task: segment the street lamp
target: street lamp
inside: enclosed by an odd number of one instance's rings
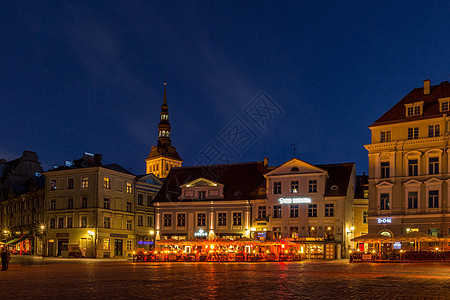
[[[155,232],[154,230],[150,230],[149,232],[152,243],[153,241],[153,246],[150,248],[155,248],[155,244],[154,246],[155,240]]]
[[[96,254],[97,250],[96,247],[96,239],[94,238],[95,234],[95,232],[90,230],[88,230],[88,234],[91,238],[92,240],[93,238],[94,250],[94,258],[96,258]]]

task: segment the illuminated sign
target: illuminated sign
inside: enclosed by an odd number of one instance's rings
[[[378,219],[378,224],[388,224],[392,223],[392,219],[390,218],[378,218],[377,221]]]
[[[401,246],[401,242],[394,242],[393,245],[393,249],[400,250],[402,245]]]
[[[199,229],[198,231],[194,233],[194,236],[197,237],[206,237],[208,234],[206,232],[205,233],[203,229]]]
[[[292,204],[307,203],[311,203],[311,198],[307,197],[302,197],[300,198],[279,198],[279,203],[282,204]]]

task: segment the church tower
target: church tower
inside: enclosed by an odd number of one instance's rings
[[[181,167],[183,161],[177,152],[175,147],[171,145],[171,141],[170,137],[171,133],[171,126],[169,122],[169,109],[167,104],[166,87],[166,82],[164,82],[164,92],[163,103],[161,107],[160,120],[158,127],[158,136],[157,145],[152,147],[149,155],[146,161],[146,173],[149,174],[151,173],[160,178],[166,178],[169,172],[172,167]]]

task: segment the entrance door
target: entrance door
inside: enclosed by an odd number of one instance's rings
[[[53,240],[49,240],[51,241],[48,241],[47,246],[48,250],[47,248],[47,255],[50,256],[54,256],[54,244]]]
[[[114,256],[123,256],[123,240],[121,239],[115,239],[114,248]]]
[[[58,243],[57,256],[61,256],[61,252],[63,251],[67,251],[68,249],[68,247],[69,239],[58,239]]]

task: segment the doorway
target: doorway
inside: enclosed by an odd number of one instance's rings
[[[121,239],[115,239],[114,246],[114,256],[123,256],[123,240]]]
[[[68,251],[68,247],[69,239],[58,239],[58,243],[57,256],[61,256],[62,251]]]

